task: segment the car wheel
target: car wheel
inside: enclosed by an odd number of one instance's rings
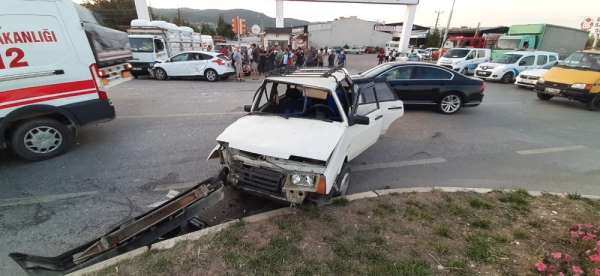
[[[31,161],[36,161],[48,159],[59,155],[63,153],[72,145],[74,138],[74,134],[66,125],[55,120],[45,119],[35,119],[27,121],[17,126],[11,138],[11,147],[14,153],[23,159]]]
[[[204,77],[205,75],[206,80],[210,81],[208,82],[213,82],[217,81],[219,77],[216,71],[212,69],[207,69],[205,72]]]
[[[505,74],[504,74],[502,78],[501,79],[502,82],[505,83],[514,83],[514,76],[512,72],[510,72]]]
[[[154,74],[156,79],[159,80],[163,80],[163,81],[168,79],[168,76],[165,70],[161,68],[157,68],[156,70],[155,68],[155,74]]]
[[[543,93],[537,93],[538,100],[539,99],[543,101],[547,101],[552,99],[553,97],[553,95],[551,95]]]
[[[334,198],[336,196],[343,196],[347,194],[348,189],[350,181],[351,172],[350,170],[350,166],[346,163],[345,162],[336,180],[335,186],[336,190],[333,194]]]
[[[600,110],[600,95],[597,95],[587,103],[587,109],[591,111],[596,111]]]
[[[462,99],[458,94],[452,93],[444,96],[440,101],[438,105],[439,111],[443,113],[444,114],[453,114],[459,111],[462,107]]]

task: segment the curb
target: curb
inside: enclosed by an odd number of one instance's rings
[[[171,249],[180,241],[193,241],[209,235],[218,233],[226,229],[239,222],[252,223],[263,221],[273,218],[288,215],[296,214],[297,208],[286,207],[230,221],[181,236],[162,241],[145,247],[140,248],[93,265],[71,273],[66,275],[73,276],[80,276],[99,271],[123,261],[128,260],[150,251],[157,251]],[[342,197],[349,201],[354,201],[358,200],[378,197],[392,194],[423,193],[438,191],[449,193],[464,192],[471,192],[483,194],[489,193],[495,191],[508,192],[515,191],[515,189],[499,189],[479,188],[457,187],[414,187],[410,188],[401,188],[377,190],[353,194]],[[563,197],[567,197],[568,193],[562,193],[535,191],[527,191],[530,196],[537,197],[547,194]],[[596,200],[600,200],[600,196],[592,195],[579,195],[583,198]],[[327,205],[331,203],[331,201],[324,204]]]

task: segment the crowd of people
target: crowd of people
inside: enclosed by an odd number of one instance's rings
[[[252,79],[257,79],[262,75],[281,68],[323,67],[328,67],[345,66],[347,59],[345,52],[342,50],[338,51],[328,48],[317,49],[313,47],[292,49],[290,46],[286,47],[274,46],[267,48],[253,44],[249,47],[224,47],[219,51],[226,56],[230,57],[233,62],[236,69],[236,79],[241,82],[244,78],[244,72],[250,71]]]

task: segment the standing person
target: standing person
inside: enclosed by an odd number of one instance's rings
[[[258,70],[260,55],[260,51],[256,46],[256,44],[252,44],[251,49],[251,53],[250,58],[251,56],[251,69],[252,79],[254,80],[258,80],[258,76],[259,74]]]
[[[324,49],[322,48],[320,49],[319,50],[317,54],[317,67],[323,67],[323,53]]]
[[[278,68],[286,66],[287,62],[287,57],[286,52],[282,49],[278,47],[276,52],[275,59],[275,64],[274,62],[275,68]]]
[[[335,54],[333,50],[331,49],[329,50],[328,61],[328,67],[331,68],[335,67]]]
[[[237,81],[243,81],[243,56],[241,52],[239,47],[236,47],[233,53],[232,60],[234,61],[234,65],[236,70],[236,77]]]
[[[378,65],[383,63],[383,62],[385,58],[385,53],[383,49],[379,49],[381,50],[379,51],[377,56],[378,60]]]
[[[344,67],[346,64],[346,55],[343,49],[338,56],[337,61],[338,66]]]
[[[264,74],[266,71],[266,67],[267,53],[263,47],[264,46],[260,46],[259,49],[259,61],[258,68],[259,76]]]
[[[296,59],[295,64],[297,68],[299,68],[303,67],[305,60],[304,52],[302,48],[298,48],[296,52]]]

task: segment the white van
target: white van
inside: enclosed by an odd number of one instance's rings
[[[501,81],[505,83],[514,83],[517,76],[523,71],[531,69],[549,69],[557,63],[559,59],[559,53],[540,51],[514,51],[512,52],[508,52],[488,63],[482,63],[477,67],[475,75],[484,80],[488,80]]]
[[[449,50],[448,50],[446,54],[438,59],[437,65],[443,66],[458,72],[465,74],[474,74],[475,70],[479,64],[490,61],[491,57],[491,50],[482,48],[454,48]]]
[[[0,148],[10,147],[15,154],[26,160],[38,160],[50,158],[65,152],[74,142],[78,127],[91,123],[112,120],[115,116],[115,110],[104,90],[106,85],[129,78],[129,65],[120,63],[120,59],[130,59],[131,53],[127,54],[127,34],[99,26],[85,27],[89,22],[82,20],[79,15],[75,4],[70,0],[3,0],[0,18]],[[119,37],[124,39],[124,46],[117,49],[98,45],[91,47],[99,41],[109,40],[116,44]]]

